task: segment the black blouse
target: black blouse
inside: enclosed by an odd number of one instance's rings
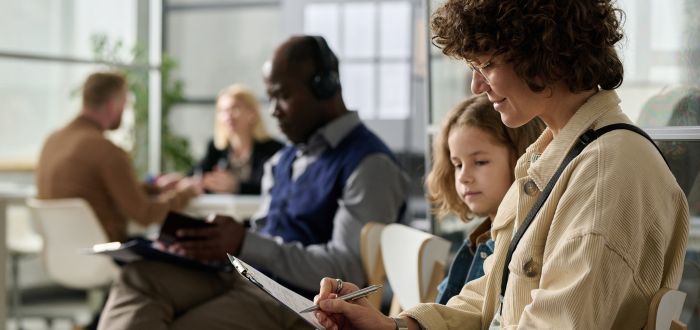
[[[273,155],[284,146],[281,142],[271,139],[262,142],[255,141],[253,145],[252,153],[249,160],[250,165],[250,174],[248,178],[239,182],[238,194],[261,194],[261,181],[264,171],[264,163]],[[203,173],[210,172],[214,168],[225,164],[226,168],[231,169],[231,165],[229,161],[229,155],[231,151],[230,146],[223,150],[217,149],[214,144],[213,140],[209,140],[207,151],[203,159],[190,171],[190,176],[197,168]]]

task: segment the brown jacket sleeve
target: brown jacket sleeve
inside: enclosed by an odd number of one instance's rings
[[[195,194],[192,190],[172,191],[154,198],[148,196],[137,179],[130,160],[126,152],[113,145],[110,152],[106,152],[100,170],[105,187],[113,198],[121,213],[143,225],[148,225],[154,223],[161,223],[170,209],[179,210],[185,207],[188,202]]]

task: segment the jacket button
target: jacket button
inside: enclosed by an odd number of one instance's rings
[[[525,193],[530,196],[533,196],[539,192],[539,190],[537,186],[533,180],[529,180],[524,184],[523,188]]]
[[[533,278],[537,276],[538,275],[538,271],[536,262],[534,260],[530,259],[524,264],[523,269],[524,272],[527,277]]]

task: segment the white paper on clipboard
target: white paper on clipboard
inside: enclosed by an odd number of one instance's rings
[[[299,311],[307,308],[313,304],[312,301],[281,285],[241,260],[231,255],[228,255],[229,259],[238,273],[291,310],[304,319],[310,324],[318,329],[325,330],[326,328],[320,324],[313,313],[299,313]]]

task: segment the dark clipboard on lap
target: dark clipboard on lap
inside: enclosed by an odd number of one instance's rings
[[[188,258],[157,249],[153,246],[154,242],[144,238],[133,238],[122,243],[118,242],[114,242],[94,245],[92,248],[87,250],[87,253],[107,255],[112,257],[118,263],[128,263],[142,259],[167,263],[189,268],[212,272],[224,271],[229,272],[234,268],[227,262],[213,263],[203,263],[197,260]]]
[[[327,329],[320,324],[313,313],[298,313],[314,303],[310,300],[283,286],[278,283],[241,260],[231,255],[228,255],[230,262],[239,274],[265,292],[273,298],[305,320],[311,325],[318,329],[324,330]]]
[[[233,267],[229,263],[224,260],[214,263],[204,263],[198,260],[193,259],[174,254],[154,247],[154,241],[139,237],[130,239],[124,242],[114,242],[95,245],[86,253],[110,255],[118,264],[123,264],[142,259],[167,263],[189,268],[207,271],[232,271]],[[158,237],[158,241],[166,246],[181,241],[189,240],[191,238],[185,237],[177,237],[176,233],[179,229],[194,228],[204,228],[214,226],[203,219],[194,218],[181,213],[170,211],[160,229]]]
[[[177,237],[176,232],[181,229],[186,229],[209,228],[214,227],[214,225],[200,218],[195,218],[182,213],[171,211],[169,211],[160,229],[158,239],[161,243],[168,245],[173,244],[179,241],[184,241],[192,239],[188,237]]]

